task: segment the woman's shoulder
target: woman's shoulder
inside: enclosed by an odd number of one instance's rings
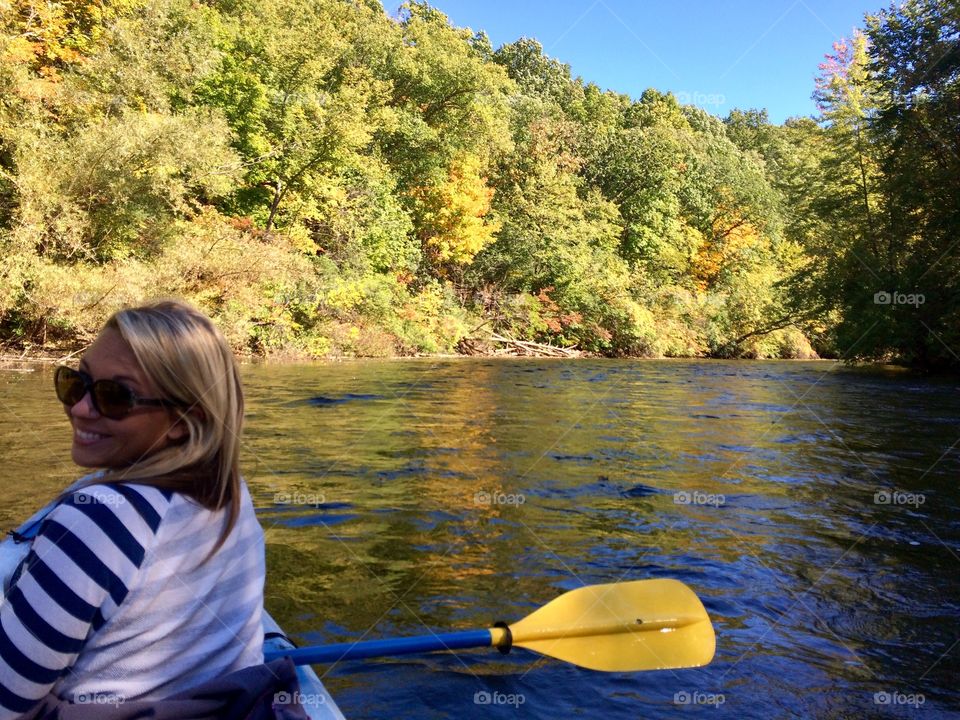
[[[95,478],[70,487],[42,520],[33,541],[33,550],[37,559],[49,556],[62,572],[74,573],[73,578],[93,578],[100,587],[109,589],[115,601],[126,594],[129,583],[139,570],[149,553],[156,545],[162,520],[167,513],[167,498],[153,488],[122,483],[97,482]]]
[[[140,527],[152,534],[156,533],[170,506],[174,493],[144,484],[116,482],[99,482],[91,484],[87,483],[70,491],[57,509],[62,513],[71,509],[84,515],[99,525],[111,524],[117,519],[126,526]]]
[[[100,477],[93,475],[82,479],[69,488],[46,519],[61,526],[85,528],[98,528],[110,536],[130,533],[143,545],[153,544],[151,538],[161,533],[161,525],[167,527],[162,532],[164,536],[181,534],[194,526],[214,526],[211,520],[223,515],[225,510],[209,510],[185,494],[143,483],[129,482],[96,481]],[[259,526],[249,489],[241,479],[238,503],[238,521],[242,527]]]

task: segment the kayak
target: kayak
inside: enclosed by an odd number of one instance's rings
[[[300,688],[298,700],[308,716],[313,720],[345,720],[344,716],[327,690],[310,665],[297,665],[297,672]],[[296,649],[269,613],[264,609],[263,616],[264,638],[264,652],[285,652]],[[282,698],[287,693],[279,693],[277,700],[281,703],[292,702],[292,698]]]

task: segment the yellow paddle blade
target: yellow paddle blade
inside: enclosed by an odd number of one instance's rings
[[[670,579],[654,579],[588,586],[567,592],[525,618],[511,625],[512,644],[591,669],[603,671],[630,671],[693,667],[709,664],[715,652],[715,635],[709,616],[696,594],[682,582]],[[504,630],[494,627],[491,632],[496,645]]]

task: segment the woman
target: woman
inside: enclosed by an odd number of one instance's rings
[[[73,702],[116,703],[166,697],[230,672],[262,662],[262,612],[265,565],[263,535],[238,467],[243,408],[242,390],[231,349],[209,318],[183,302],[163,301],[115,313],[80,361],[78,370],[61,367],[55,372],[56,389],[73,429],[72,458],[78,465],[99,470],[72,486],[45,517],[24,562],[14,574],[0,610],[0,720],[19,717],[49,694]]]

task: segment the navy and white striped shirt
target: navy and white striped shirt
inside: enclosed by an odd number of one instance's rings
[[[262,662],[262,607],[265,566],[263,535],[244,485],[238,521],[222,547],[207,562],[203,562],[219,538],[227,511],[209,511],[182,495],[139,484],[99,484],[74,492],[46,516],[0,610],[0,720],[11,720],[28,711],[49,692],[71,702],[116,702],[158,699],[232,671]]]

